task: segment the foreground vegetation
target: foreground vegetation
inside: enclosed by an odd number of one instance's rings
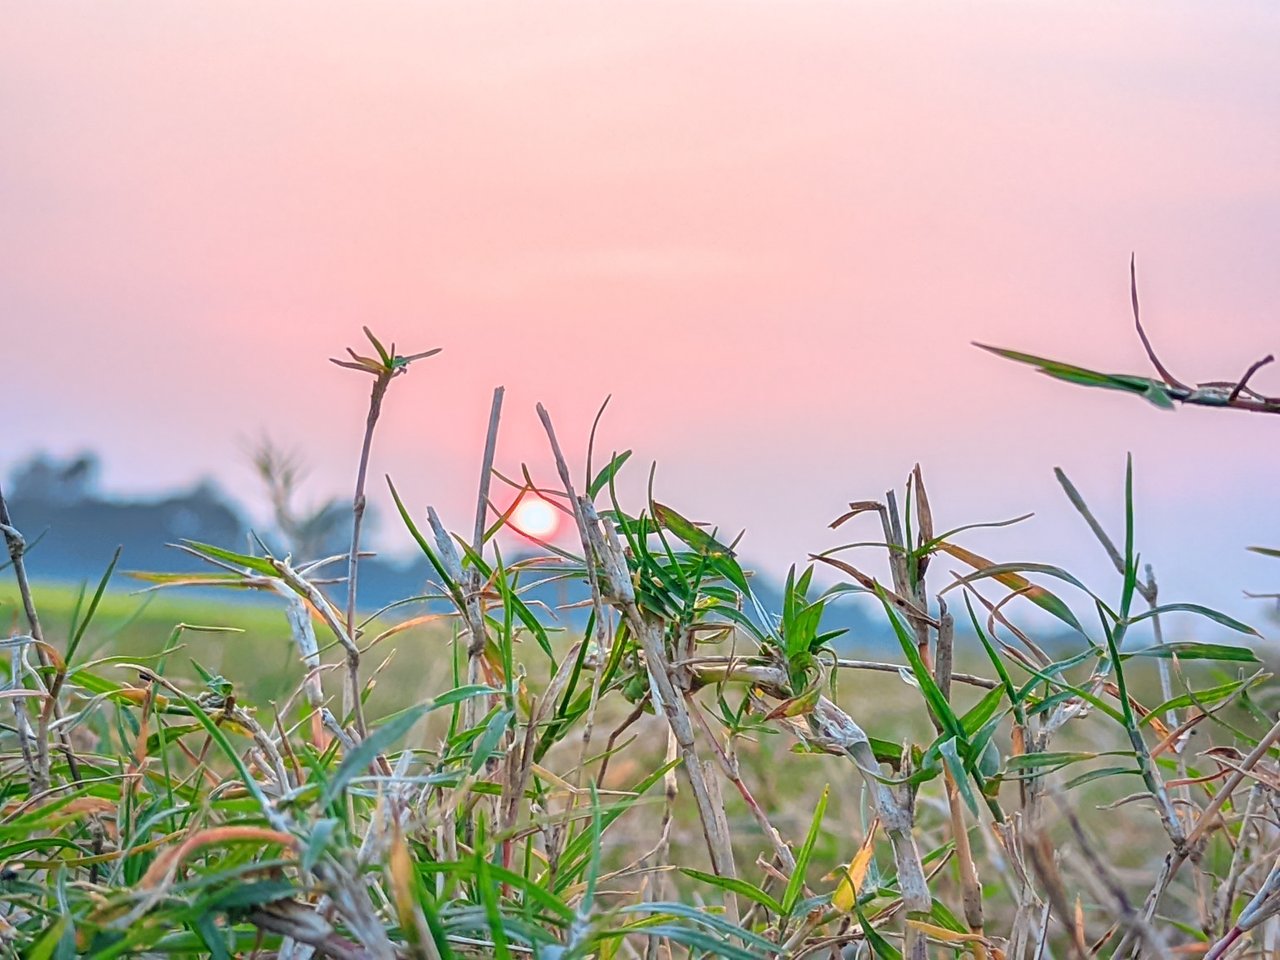
[[[1115,590],[1096,593],[1065,570],[1038,563],[994,563],[962,546],[967,527],[939,528],[918,466],[901,494],[852,502],[834,525],[862,528],[852,546],[812,557],[788,577],[781,610],[763,610],[728,538],[657,500],[620,504],[614,480],[631,455],[595,456],[577,476],[563,458],[550,416],[538,408],[558,467],[557,483],[511,482],[492,472],[503,398],[495,392],[474,525],[460,536],[389,489],[407,530],[436,571],[431,594],[370,616],[357,614],[361,521],[377,415],[395,378],[430,353],[403,357],[370,336],[376,355],[339,361],[374,378],[348,552],[325,559],[186,542],[209,573],[140,576],[162,596],[136,615],[107,592],[115,567],[82,594],[34,590],[26,579],[19,519],[1,515],[17,587],[0,744],[0,947],[6,956],[419,957],[922,957],[1157,956],[1271,949],[1280,894],[1276,813],[1280,730],[1253,628],[1195,603],[1163,603],[1138,553],[1129,475],[1124,528],[1113,541],[1064,474],[1058,479],[1116,569]],[[493,508],[492,483],[551,500],[577,528],[580,547],[507,563],[495,535],[510,519]],[[900,646],[893,664],[849,660],[822,621],[825,608],[851,594],[873,600]],[[524,594],[532,583],[564,577],[588,582],[592,597],[586,631],[571,636]],[[190,587],[262,594],[264,604],[165,604],[168,591]],[[1170,618],[1200,617],[1224,642],[1165,641]],[[1046,619],[1075,637],[1069,651],[1043,642]],[[884,582],[866,573],[865,553],[879,552],[890,573]],[[818,565],[841,578],[831,590],[813,586]],[[957,630],[975,640],[972,663],[956,649]],[[450,614],[421,613],[425,600],[448,603]]]

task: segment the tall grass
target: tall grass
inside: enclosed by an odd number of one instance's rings
[[[267,660],[214,667],[186,643],[234,629],[204,603],[200,623],[175,622],[164,641],[139,652],[124,623],[114,650],[86,645],[115,567],[47,635],[23,560],[24,541],[0,494],[0,514],[22,610],[8,639],[0,779],[0,952],[9,957],[645,958],[1154,956],[1273,949],[1280,887],[1276,820],[1280,726],[1258,703],[1266,682],[1247,625],[1202,605],[1162,602],[1136,541],[1130,467],[1123,534],[1114,542],[1065,475],[1058,479],[1118,572],[1115,592],[1101,593],[1054,565],[990,561],[962,545],[971,525],[939,531],[919,466],[901,492],[853,502],[833,525],[865,526],[854,545],[811,556],[788,575],[781,609],[764,609],[731,542],[655,497],[623,505],[615,483],[631,452],[596,458],[593,435],[585,471],[569,467],[547,410],[538,408],[557,467],[556,482],[515,481],[515,496],[543,496],[572,520],[580,543],[512,562],[495,536],[509,521],[490,495],[503,395],[495,393],[474,520],[467,535],[451,534],[434,509],[406,503],[388,480],[401,521],[435,572],[431,595],[453,611],[422,634],[427,617],[359,616],[360,523],[378,414],[392,379],[429,354],[402,357],[369,334],[377,355],[340,362],[375,378],[359,461],[350,551],[317,559],[187,541],[179,547],[209,563],[207,574],[145,574],[151,587],[203,586],[275,596],[295,650],[292,680],[279,699],[251,699]],[[872,598],[902,650],[891,663],[847,659],[823,611],[848,593]],[[531,584],[569,579],[590,585],[587,627],[572,636],[527,596]],[[1168,617],[1202,617],[1240,643],[1164,642]],[[404,665],[376,661],[411,641],[427,687],[404,684]],[[1075,637],[1067,651],[1045,641],[1045,615]],[[887,582],[866,573],[865,554],[887,557]],[[963,663],[957,633],[975,638],[978,667]],[[823,591],[813,581],[819,564],[841,578]],[[1150,624],[1155,643],[1131,640]]]

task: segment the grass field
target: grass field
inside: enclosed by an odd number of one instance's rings
[[[962,530],[935,531],[920,467],[884,501],[855,501],[838,523],[859,526],[890,572],[877,580],[848,551],[811,558],[840,576],[827,591],[813,584],[814,565],[790,570],[779,609],[764,610],[732,548],[651,494],[642,504],[619,504],[613,482],[630,452],[572,476],[545,410],[538,408],[562,482],[559,489],[524,487],[572,516],[581,544],[506,566],[491,540],[509,518],[492,513],[488,491],[503,393],[495,392],[474,534],[450,535],[432,511],[394,499],[405,527],[430,563],[447,616],[406,606],[364,622],[340,583],[330,598],[311,565],[192,543],[209,567],[199,594],[126,594],[122,582],[0,590],[8,668],[0,709],[0,957],[188,957],[371,960],[538,957],[546,960],[972,957],[976,960],[1236,954],[1280,948],[1279,726],[1276,691],[1254,628],[1197,604],[1161,605],[1137,555],[1131,470],[1125,477],[1126,530],[1113,543],[1064,475],[1058,479],[1118,571],[1113,592],[1094,595],[1067,571],[1042,564],[1002,564],[967,550]],[[864,662],[823,625],[826,605],[847,592],[865,597],[898,642],[890,663]],[[425,353],[399,357],[366,331],[378,356],[339,361],[374,380],[354,503],[363,504],[371,439],[389,384]],[[523,592],[533,579],[565,577],[591,585],[590,615],[582,634],[568,634]],[[356,507],[350,551],[331,560],[358,584],[362,509]],[[1050,637],[1075,636],[1066,648],[1019,624],[1030,605],[1055,624]],[[1172,624],[1189,616],[1212,628],[1212,640],[1184,640]],[[17,584],[24,582],[20,534],[4,528]],[[943,555],[971,572],[943,581],[933,560]]]
[[[137,665],[150,666],[168,648],[168,678],[196,688],[201,680],[191,661],[226,679],[263,724],[298,691],[302,668],[281,599],[270,596],[231,603],[217,596],[165,592],[142,594],[114,590],[104,593],[79,652],[87,667],[123,683],[137,683]],[[861,775],[855,766],[826,756],[794,752],[798,740],[791,734],[763,727],[735,742],[735,760],[770,822],[784,837],[803,838],[813,813],[813,801],[827,791],[826,812],[808,855],[816,889],[834,891],[839,867],[849,861],[871,815]],[[371,660],[368,711],[374,723],[458,686],[466,667],[455,626],[434,621],[399,632]],[[1111,805],[1134,787],[1132,770],[1075,787],[1072,802],[1086,828],[1096,836],[1117,876],[1138,887],[1159,867],[1165,839],[1157,818],[1143,806],[1117,811]],[[624,871],[652,850],[652,840],[666,833],[669,862],[697,871],[712,871],[693,798],[685,790],[665,801],[660,784],[635,803],[601,843],[602,871]],[[836,699],[874,738],[898,744],[929,742],[934,732],[916,687],[893,673],[853,669],[840,671]],[[661,718],[649,713],[626,731],[600,790],[625,791],[666,760],[666,727]],[[623,904],[653,891],[693,904],[718,903],[718,892],[672,866],[657,874],[619,879],[598,891],[599,902]],[[94,590],[43,583],[36,591],[47,638],[68,637]],[[738,862],[750,863],[767,840],[742,797],[729,791],[723,805]],[[1068,728],[1057,745],[1064,752],[1108,753],[1126,747],[1123,732],[1110,724]],[[949,850],[947,806],[933,800],[917,810],[917,829],[924,849]],[[416,728],[409,742],[440,756],[447,753],[448,718],[437,717]],[[1138,701],[1153,704],[1162,699],[1154,660],[1131,671],[1131,692]],[[527,637],[517,647],[519,661],[530,667],[524,683],[535,693],[545,689],[552,677],[537,668],[543,658]],[[1194,688],[1211,688],[1233,679],[1232,670],[1188,663],[1183,679]],[[601,704],[594,750],[602,750],[604,736],[628,717],[629,703]],[[940,904],[962,901],[962,885],[952,866],[933,877],[931,889]],[[993,903],[987,922],[1011,919],[998,905],[1011,892],[995,878],[984,881],[984,893]],[[547,755],[547,766],[571,768],[579,755],[575,742],[561,742]],[[977,705],[985,689],[958,685],[951,702],[959,714]],[[983,675],[982,653],[967,646],[957,653],[956,669]],[[331,668],[323,681],[333,703],[340,697],[337,650],[323,654]],[[1228,721],[1260,736],[1258,719],[1236,705],[1227,712]],[[1075,777],[1115,768],[1106,756],[1071,767]],[[235,633],[183,632],[174,646],[172,633],[178,624],[235,628]],[[989,829],[975,832],[974,844],[1000,857],[1001,843]],[[1258,709],[1274,713],[1276,690],[1263,686],[1256,697]],[[1206,729],[1192,734],[1199,748],[1232,739]],[[14,591],[0,591],[0,611],[13,616],[19,599]],[[1054,843],[1069,841],[1069,828],[1062,821],[1048,828]],[[406,618],[386,616],[368,627],[373,636]],[[573,648],[573,637],[553,638],[553,647],[560,656]],[[911,674],[904,657],[894,660]],[[1001,734],[1001,753],[1010,748]]]

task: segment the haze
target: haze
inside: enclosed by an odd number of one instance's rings
[[[508,388],[498,465],[553,479],[533,405],[544,401],[577,463],[596,409],[612,393],[599,444],[634,449],[632,492],[656,459],[658,495],[695,518],[749,531],[741,552],[773,572],[843,539],[875,539],[875,529],[825,530],[848,500],[879,496],[921,461],[941,526],[1038,513],[1020,528],[972,533],[964,543],[997,559],[1059,561],[1114,593],[1103,558],[1057,488],[1051,468],[1062,465],[1116,528],[1126,451],[1136,458],[1140,545],[1170,599],[1198,600],[1263,620],[1241,589],[1276,589],[1280,565],[1244,552],[1254,542],[1279,546],[1276,422],[1226,410],[1163,413],[1133,398],[1072,388],[974,350],[976,339],[1114,370],[1148,372],[1128,311],[1128,257],[1136,250],[1145,320],[1168,366],[1186,380],[1230,379],[1280,343],[1280,178],[1280,14],[1271,4],[503,3],[473,4],[9,4],[0,35],[0,315],[5,373],[0,472],[32,450],[100,449],[112,489],[148,492],[211,474],[242,500],[257,497],[244,447],[265,432],[310,459],[316,496],[351,490],[368,382],[326,363],[370,326],[405,350],[445,348],[395,383],[374,452],[374,474],[390,473],[417,510],[432,501],[455,529],[468,529],[491,388]],[[395,551],[406,544],[376,483],[380,544]],[[1262,370],[1257,388],[1280,394],[1280,374]]]

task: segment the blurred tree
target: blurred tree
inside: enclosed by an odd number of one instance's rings
[[[299,487],[307,469],[297,455],[283,450],[269,438],[263,438],[252,452],[253,464],[266,487],[276,525],[290,552],[299,560],[309,560],[342,553],[345,548],[345,539],[349,534],[350,506],[335,497],[313,507],[301,508],[296,503]]]
[[[65,505],[78,503],[96,496],[101,465],[96,454],[84,451],[62,460],[43,452],[38,452],[14,468],[10,484],[11,496]]]

